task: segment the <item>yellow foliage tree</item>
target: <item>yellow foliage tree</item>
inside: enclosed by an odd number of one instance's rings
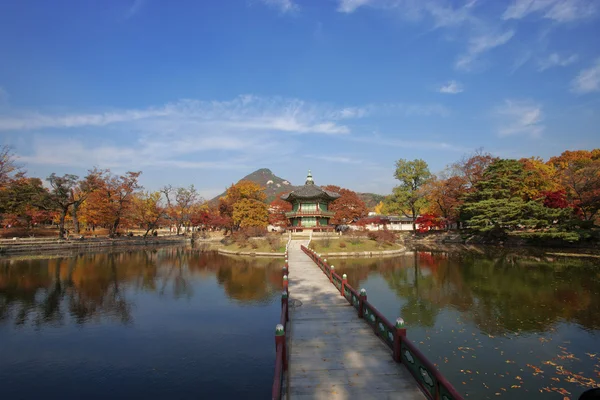
[[[245,198],[240,200],[233,205],[233,220],[235,224],[242,228],[255,227],[259,227],[263,228],[267,226],[268,222],[268,209],[266,204],[258,200]]]

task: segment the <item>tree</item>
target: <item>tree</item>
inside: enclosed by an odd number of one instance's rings
[[[265,228],[268,223],[268,210],[266,204],[256,199],[243,198],[235,203],[233,206],[233,212],[232,217],[235,224],[242,228],[256,227]]]
[[[340,197],[329,204],[328,210],[335,213],[330,222],[335,225],[350,223],[368,215],[368,210],[364,202],[360,198],[357,193],[351,190],[332,185],[326,185],[322,189],[340,194]]]
[[[12,178],[12,174],[18,171],[18,167],[15,162],[15,157],[10,147],[3,144],[0,148],[0,191],[9,183]]]
[[[269,224],[277,227],[284,228],[290,225],[289,219],[288,219],[284,213],[292,211],[292,204],[277,197],[275,200],[270,203],[268,211],[269,211]]]
[[[133,199],[133,218],[136,223],[146,229],[144,236],[145,238],[151,230],[156,229],[160,220],[166,215],[165,208],[162,206],[161,201],[162,193],[157,191],[158,192],[148,192],[136,193]]]
[[[443,228],[444,224],[443,220],[440,216],[435,214],[426,213],[421,215],[417,218],[416,222],[419,226],[419,232],[427,232],[431,230]]]
[[[78,176],[70,174],[66,174],[62,176],[58,176],[53,172],[47,179],[51,187],[50,201],[59,214],[59,236],[61,239],[65,237],[65,219],[70,207],[72,206],[74,202],[73,191],[77,183]]]
[[[45,221],[51,217],[48,212],[52,207],[49,197],[49,193],[43,186],[42,181],[38,178],[30,178],[25,176],[24,173],[18,173],[15,177],[6,182],[6,186],[0,190],[0,214],[2,215],[4,222],[13,225],[21,225],[30,228],[37,222]]]
[[[594,221],[597,217],[600,207],[600,149],[595,149],[591,151],[565,151],[558,157],[553,157],[547,162],[556,169],[561,185],[565,189],[569,202],[580,211],[581,216],[587,221]]]
[[[132,218],[132,214],[133,198],[135,193],[142,188],[137,182],[141,172],[128,172],[120,176],[112,174],[109,170],[95,170],[97,181],[97,188],[89,196],[84,208],[85,219],[94,226],[97,225],[104,225],[108,227],[110,237],[116,236],[119,228],[123,222]]]
[[[424,187],[428,204],[428,209],[430,214],[441,215],[447,222],[446,227],[450,223],[458,222],[460,213],[459,210],[463,202],[463,198],[466,191],[466,180],[459,176],[451,176],[447,178],[442,178],[433,177]]]
[[[508,159],[497,159],[487,168],[482,177],[476,184],[473,191],[468,194],[461,208],[461,218],[467,222],[470,228],[484,232],[492,231],[502,233],[507,229],[538,228],[551,226],[558,221],[563,221],[569,217],[570,211],[554,208],[545,207],[541,198],[530,200],[527,184],[527,177],[529,173],[520,161]]]
[[[268,215],[267,205],[265,204],[266,196],[262,187],[256,183],[251,181],[243,180],[230,186],[223,197],[219,198],[219,203],[218,208],[221,216],[226,227],[226,233],[228,229],[232,232],[240,227],[242,222],[239,218],[242,218],[243,214],[242,209],[238,209],[238,221],[234,217],[235,205],[242,200],[255,200],[258,202],[263,204],[267,214]],[[249,207],[249,204],[246,203],[243,208]]]
[[[413,224],[413,231],[416,232],[416,219],[421,211],[426,206],[426,194],[422,189],[425,184],[431,179],[431,174],[425,161],[418,159],[411,161],[401,159],[396,162],[396,170],[394,176],[401,183],[393,189],[393,194],[387,198],[386,205],[390,211],[404,214],[407,217],[412,218]]]
[[[483,149],[477,149],[471,156],[463,156],[461,160],[451,165],[452,176],[457,176],[463,179],[467,191],[473,188],[482,177],[487,168],[498,158],[493,156],[489,153],[483,151]]]
[[[203,200],[199,196],[193,184],[188,188],[181,187],[177,188],[174,188],[169,185],[162,189],[167,201],[167,212],[170,218],[175,222],[178,236],[182,227],[185,227],[186,231],[189,229],[192,210],[195,205]]]

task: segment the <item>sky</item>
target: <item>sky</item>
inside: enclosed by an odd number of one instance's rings
[[[107,168],[116,173],[142,170],[141,183],[150,191],[166,185],[185,186],[192,184],[208,199],[257,168],[267,168],[293,184],[302,184],[310,168],[318,185],[333,184],[361,192],[390,193],[394,183],[395,160],[423,158],[434,173],[480,148],[502,158],[541,157],[545,159],[568,150],[600,148],[600,1],[592,0],[143,0],[24,0],[0,2],[0,144],[10,145],[29,175],[45,178],[51,173],[85,175],[90,168]]]

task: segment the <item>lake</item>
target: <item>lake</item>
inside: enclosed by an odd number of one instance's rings
[[[493,249],[442,251],[416,250],[410,254],[388,259],[329,260],[340,274],[347,273],[349,284],[358,289],[365,288],[370,301],[392,322],[400,315],[407,323],[407,336],[431,359],[463,396],[476,399],[574,399],[589,387],[600,386],[600,260],[592,258],[572,258],[549,255],[539,250],[501,250]]]
[[[228,398],[260,399],[269,398],[274,370],[274,328],[280,317],[281,270],[282,260],[232,258],[188,248],[170,248],[82,254],[48,259],[0,260],[0,379],[2,399],[21,399],[190,398]],[[369,300],[392,321],[401,315],[407,323],[408,336],[467,398],[555,399],[574,398],[586,388],[600,381],[600,270],[599,259],[552,256],[540,251],[481,249],[474,251],[416,251],[400,257],[381,259],[331,260],[339,273],[347,273],[352,287],[367,289]]]
[[[71,257],[20,261],[0,259],[0,397],[4,399],[106,399],[145,398],[149,399],[250,398],[269,399],[274,373],[274,331],[280,315],[281,271],[283,261],[230,258],[213,253],[181,248],[154,249],[76,255]]]

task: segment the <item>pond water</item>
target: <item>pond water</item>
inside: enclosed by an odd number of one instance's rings
[[[548,255],[486,249],[478,251],[415,251],[410,254],[388,259],[329,260],[340,274],[347,273],[349,285],[357,289],[365,288],[370,301],[392,322],[401,315],[406,322],[408,338],[416,344],[465,397],[477,399],[575,399],[589,387],[600,386],[600,260],[592,258],[571,258]]]
[[[175,398],[179,399],[222,398],[264,399],[270,396],[274,370],[274,329],[280,317],[281,260],[237,259],[185,248],[166,248],[155,250],[140,250],[76,255],[71,257],[19,261],[0,258],[0,397],[6,399],[76,399]]]

